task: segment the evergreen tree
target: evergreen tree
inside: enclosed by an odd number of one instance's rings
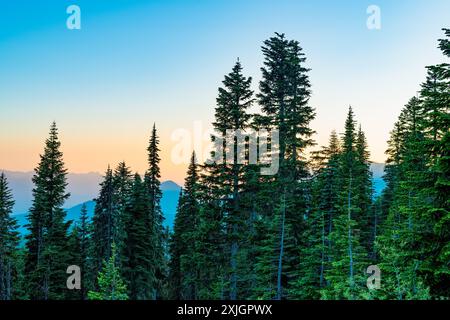
[[[88,296],[90,300],[127,300],[128,298],[126,285],[121,277],[120,271],[117,265],[116,260],[117,255],[117,251],[114,242],[111,247],[111,255],[107,263],[105,260],[103,270],[99,273],[97,282],[99,286],[99,291],[89,291]]]
[[[114,207],[113,200],[114,196],[113,173],[109,166],[105,173],[102,183],[100,185],[100,190],[99,195],[95,201],[94,215],[92,221],[92,236],[91,249],[93,257],[93,272],[96,274],[102,270],[103,261],[107,261],[111,256],[111,246],[114,240]]]
[[[270,182],[278,197],[274,202],[274,206],[269,210],[264,218],[267,222],[262,232],[268,236],[262,241],[265,243],[258,258],[260,266],[264,266],[265,272],[258,276],[258,283],[259,291],[267,292],[276,286],[275,298],[280,299],[285,297],[290,285],[297,274],[297,268],[300,258],[299,248],[304,227],[304,217],[308,210],[308,193],[309,185],[305,180],[308,176],[308,172],[305,159],[303,154],[306,147],[313,145],[311,138],[313,132],[309,126],[310,122],[315,116],[313,108],[309,106],[310,85],[307,73],[310,70],[304,67],[305,58],[302,49],[297,41],[285,39],[285,35],[276,33],[275,36],[265,41],[262,48],[265,58],[260,85],[260,92],[257,96],[262,109],[266,116],[266,122],[270,128],[278,130],[279,134],[279,170],[275,180]],[[276,273],[275,277],[267,266],[271,265],[276,261]],[[277,285],[268,285],[275,280]]]
[[[424,110],[422,128],[424,135],[424,140],[427,150],[427,169],[426,182],[420,190],[426,205],[421,208],[422,214],[421,219],[428,227],[428,232],[423,238],[426,251],[423,255],[424,262],[421,269],[426,283],[430,288],[431,294],[437,297],[450,297],[450,289],[447,284],[450,279],[450,249],[449,245],[450,241],[450,204],[448,195],[450,191],[450,173],[449,165],[450,135],[449,131],[450,121],[449,113],[450,101],[450,63],[441,64],[427,67],[428,72],[426,81],[422,85],[421,93]],[[444,29],[447,38],[439,40],[439,47],[446,58],[450,58],[450,29]]]
[[[313,154],[313,165],[314,179],[312,185],[311,195],[313,199],[312,209],[310,214],[306,218],[306,228],[305,228],[303,245],[301,249],[301,261],[298,267],[299,273],[297,280],[289,293],[289,297],[295,299],[316,299],[320,298],[320,290],[329,285],[327,278],[327,273],[330,267],[332,256],[332,246],[330,235],[333,230],[333,221],[338,212],[338,198],[340,194],[340,144],[336,132],[332,131],[328,146]]]
[[[180,194],[179,202],[174,227],[174,231],[170,243],[170,264],[171,296],[175,299],[197,299],[199,290],[198,275],[202,266],[196,261],[196,257],[202,254],[202,252],[196,252],[196,248],[195,243],[204,239],[197,239],[199,223],[199,210],[200,206],[199,191],[199,178],[198,165],[196,162],[195,154],[193,152],[184,185],[184,189]]]
[[[18,253],[19,235],[17,231],[17,224],[15,219],[11,217],[12,210],[14,205],[13,197],[5,175],[2,171],[0,175],[0,300],[11,300],[17,298],[18,284],[17,266],[18,262]]]
[[[376,238],[376,227],[377,222],[376,218],[373,214],[372,201],[373,196],[372,173],[370,170],[370,155],[365,135],[360,126],[356,136],[355,148],[356,154],[355,163],[354,178],[355,192],[355,202],[357,203],[358,211],[359,212],[356,218],[358,224],[360,236],[360,243],[364,248],[368,255],[372,260],[375,259],[375,253],[374,242]]]
[[[323,299],[357,299],[362,297],[363,292],[366,261],[366,253],[364,249],[361,245],[361,227],[359,223],[359,218],[364,214],[358,206],[358,194],[361,190],[358,184],[358,166],[361,164],[358,162],[357,137],[353,112],[350,106],[345,125],[345,131],[342,142],[342,152],[340,158],[339,178],[340,180],[340,190],[337,203],[338,207],[337,213],[333,218],[333,230],[329,236],[331,243],[332,256],[329,270],[326,278],[330,285],[321,291]]]
[[[27,226],[29,233],[26,237],[27,254],[26,256],[25,271],[28,275],[28,292],[31,299],[63,299],[65,295],[66,276],[65,272],[68,265],[69,253],[67,249],[67,232],[69,224],[65,222],[66,213],[62,208],[65,201],[69,196],[65,191],[67,185],[66,180],[67,171],[64,166],[56,124],[54,122],[50,129],[50,135],[45,144],[44,154],[40,156],[40,161],[32,180],[34,184],[33,193],[33,203],[28,216],[29,223]]]
[[[152,297],[154,299],[160,298],[162,293],[164,282],[167,276],[167,261],[164,249],[167,241],[163,225],[164,218],[161,209],[160,200],[161,202],[162,193],[160,187],[160,170],[159,165],[160,161],[159,152],[159,139],[157,135],[156,126],[154,125],[147,150],[148,152],[148,163],[149,167],[144,179],[149,205],[148,209],[151,225],[151,239],[152,247],[151,251],[152,269],[151,273],[155,276],[152,281],[152,286],[153,290]]]
[[[170,259],[169,264],[169,298],[173,300],[181,300],[184,298],[182,281],[183,283],[183,271],[181,268],[180,256],[185,252],[185,248],[186,244],[181,240],[182,235],[186,232],[185,228],[189,226],[189,225],[185,223],[184,214],[182,211],[183,193],[183,189],[181,189],[179,194],[177,207],[176,214],[174,221],[173,232],[170,237],[169,248]]]
[[[246,250],[240,246],[244,241],[243,237],[247,235],[245,228],[246,213],[241,206],[240,199],[240,192],[245,181],[243,181],[245,154],[245,131],[248,127],[251,116],[247,111],[253,102],[251,86],[251,78],[243,77],[241,64],[238,60],[234,66],[231,73],[225,76],[223,87],[219,87],[215,117],[214,128],[221,136],[224,141],[225,157],[218,163],[213,164],[210,168],[210,179],[220,186],[223,216],[225,226],[226,238],[225,252],[229,266],[226,277],[229,282],[228,294],[231,300],[237,299],[240,290],[238,283],[245,275],[239,274],[238,258],[241,250]],[[228,159],[231,154],[233,159]]]
[[[133,182],[133,176],[130,169],[123,160],[118,165],[114,171],[112,180],[113,188],[113,195],[112,199],[113,207],[113,219],[112,223],[113,229],[112,234],[113,242],[115,243],[118,256],[116,262],[120,269],[124,259],[123,257],[125,248],[126,231],[125,224],[129,217],[126,215],[130,214],[125,210],[129,201]]]
[[[93,276],[92,264],[90,248],[91,230],[86,203],[83,203],[81,208],[80,215],[80,219],[73,230],[72,236],[76,242],[74,245],[75,249],[71,251],[76,255],[74,260],[81,270],[81,281],[80,300],[87,300],[87,292],[92,288],[93,284],[92,280]]]
[[[395,169],[394,174],[390,174],[391,195],[388,217],[385,224],[383,235],[377,243],[381,257],[381,265],[385,273],[386,283],[379,295],[384,298],[407,299],[426,299],[432,297],[440,298],[449,296],[449,289],[444,283],[448,282],[449,271],[447,242],[449,238],[448,225],[448,166],[445,165],[448,157],[448,117],[449,93],[448,63],[428,67],[427,79],[422,85],[421,96],[412,98],[402,111],[391,137],[388,151],[389,161],[395,164],[388,173]],[[448,40],[442,39],[440,43],[440,47],[448,57]]]
[[[124,253],[124,264],[122,272],[126,281],[128,289],[128,296],[133,300],[140,300],[151,299],[153,295],[152,281],[154,276],[152,273],[152,265],[151,254],[152,244],[150,243],[151,237],[151,226],[150,217],[148,214],[148,200],[145,187],[139,174],[135,174],[130,197],[126,206],[127,219],[125,223],[127,238]]]
[[[74,290],[68,294],[67,298],[77,300],[87,300],[87,292],[92,289],[95,283],[96,272],[93,269],[91,248],[91,231],[86,204],[83,202],[80,212],[80,219],[76,222],[69,235],[70,265],[75,265],[80,267],[81,273],[81,290]]]

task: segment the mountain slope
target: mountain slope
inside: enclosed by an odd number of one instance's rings
[[[171,229],[175,217],[179,194],[181,187],[172,181],[166,181],[161,184],[162,195],[161,206],[165,218],[164,225],[169,226]],[[82,205],[85,203],[87,207],[89,217],[93,216],[95,205],[95,201],[91,200],[96,196],[92,191],[88,189],[86,197],[80,202],[74,206],[69,207],[66,211],[67,213],[66,220],[71,220],[75,222],[79,220]],[[19,232],[26,235],[27,213],[16,213],[12,215],[17,221],[19,225]],[[20,198],[20,193],[16,192],[18,184],[21,187],[18,189],[23,191],[23,186],[28,184],[24,180],[27,175],[23,174],[21,175],[14,175],[15,178],[19,177],[14,183],[10,183],[11,186],[15,195],[19,193],[19,199],[24,199],[25,197]],[[28,205],[24,211],[27,211],[31,205],[31,200],[29,200],[27,204]],[[79,192],[76,199],[82,196]],[[78,181],[82,181],[83,177],[79,177]],[[31,190],[29,190],[30,198],[31,196]]]

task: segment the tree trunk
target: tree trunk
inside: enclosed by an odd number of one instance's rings
[[[281,300],[282,294],[282,285],[281,281],[282,273],[282,264],[284,247],[285,225],[285,192],[283,193],[282,204],[282,216],[281,227],[280,248],[278,264],[277,285],[277,300]]]
[[[348,191],[348,243],[349,263],[350,270],[349,273],[349,277],[351,287],[353,287],[353,276],[354,278],[353,272],[354,274],[353,267],[353,255],[352,240],[351,219],[351,201],[352,191],[351,193],[352,185],[352,171],[350,170],[349,188]]]

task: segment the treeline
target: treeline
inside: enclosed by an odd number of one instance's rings
[[[262,164],[250,161],[248,141],[235,140],[224,147],[234,150],[234,157],[223,161],[198,163],[193,152],[179,201],[173,231],[164,228],[160,202],[159,140],[154,126],[148,149],[148,169],[144,175],[134,174],[124,162],[106,171],[91,222],[84,206],[78,223],[67,222],[62,207],[68,196],[66,192],[66,174],[56,128],[54,123],[34,176],[33,203],[28,216],[29,221],[25,247],[20,247],[15,221],[11,217],[13,200],[4,175],[0,175],[0,299],[352,299],[450,299],[449,137],[450,65],[446,63],[427,67],[427,76],[418,95],[412,98],[403,109],[391,133],[384,179],[388,185],[379,197],[374,198],[368,147],[364,132],[349,107],[343,134],[331,133],[328,145],[306,157],[306,149],[314,146],[311,122],[316,115],[309,103],[311,91],[305,56],[298,42],[286,39],[283,34],[276,34],[263,43],[264,62],[258,94],[251,90],[252,78],[244,75],[239,60],[219,87],[213,128],[225,138],[227,130],[277,130],[279,134],[279,169],[275,175],[260,175]],[[80,265],[82,290],[67,290],[67,270],[70,265]],[[380,287],[368,289],[368,266],[374,266],[381,271]],[[446,58],[450,56],[450,30],[444,29],[446,38],[439,40],[439,46]],[[249,108],[254,105],[260,106],[261,113],[251,115]],[[237,150],[245,150],[245,164],[240,161]]]

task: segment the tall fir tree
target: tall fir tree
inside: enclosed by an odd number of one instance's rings
[[[90,300],[128,300],[127,287],[121,276],[120,270],[116,262],[116,258],[118,255],[117,250],[114,243],[111,246],[111,255],[108,261],[104,261],[104,265],[101,272],[99,273],[97,283],[98,281],[99,291],[89,291],[88,296]]]
[[[203,241],[203,239],[198,238],[200,200],[199,189],[199,169],[196,160],[195,154],[193,152],[186,176],[183,190],[180,194],[178,207],[174,225],[174,229],[170,244],[170,261],[171,297],[174,299],[196,299],[199,295],[199,290],[201,285],[198,281],[198,276],[202,267],[196,259],[203,252],[197,252],[195,243]]]
[[[13,196],[8,184],[5,174],[2,172],[0,175],[0,300],[9,300],[16,299],[18,296],[19,287],[18,274],[18,256],[19,234],[17,231],[17,221],[11,216],[14,203]]]
[[[339,176],[340,182],[340,190],[337,202],[338,207],[336,215],[333,218],[333,230],[329,236],[331,243],[332,256],[329,270],[326,278],[330,285],[322,290],[322,298],[329,299],[358,299],[363,297],[364,291],[364,278],[367,259],[366,252],[361,244],[361,227],[359,220],[364,214],[359,206],[358,198],[361,186],[362,185],[358,185],[358,167],[360,163],[358,160],[358,150],[357,145],[358,135],[355,127],[356,125],[352,109],[350,106],[345,124],[345,130],[342,141],[342,152],[340,158]]]
[[[66,212],[61,208],[69,195],[65,190],[67,185],[66,179],[67,171],[64,166],[63,155],[60,149],[61,144],[58,138],[58,131],[55,122],[50,127],[50,134],[45,143],[44,153],[40,156],[40,160],[32,180],[34,184],[33,193],[33,203],[28,216],[28,223],[27,228],[29,233],[26,237],[26,243],[27,251],[25,269],[28,275],[28,291],[30,299],[64,299],[66,291],[65,282],[66,276],[65,272],[68,265],[69,253],[67,249],[67,234],[69,223],[65,222]]]
[[[260,92],[257,96],[265,116],[265,124],[279,132],[279,170],[275,180],[270,181],[278,196],[273,206],[265,215],[267,230],[261,232],[268,235],[263,242],[267,244],[261,247],[261,253],[257,259],[260,267],[264,266],[258,281],[258,291],[265,296],[270,295],[278,299],[285,298],[293,279],[297,276],[297,267],[300,257],[299,248],[304,227],[304,217],[308,210],[308,184],[306,180],[308,173],[304,152],[307,147],[313,145],[312,137],[313,131],[309,126],[315,115],[313,108],[309,105],[310,91],[310,82],[307,74],[309,70],[304,65],[306,59],[298,42],[293,40],[287,40],[284,35],[276,33],[275,36],[265,41],[262,50],[265,58],[260,85]],[[266,267],[276,262],[276,274]]]
[[[111,256],[111,246],[114,240],[114,204],[113,202],[114,196],[113,173],[109,166],[108,166],[100,186],[99,194],[95,201],[94,215],[92,221],[92,237],[91,246],[93,268],[94,274],[100,272],[103,266],[103,261],[107,261]],[[97,282],[95,278],[93,282]]]
[[[314,153],[312,167],[314,179],[312,185],[311,196],[313,200],[312,208],[310,213],[306,218],[306,227],[303,235],[305,239],[301,251],[301,260],[298,267],[299,271],[296,281],[289,293],[289,297],[295,299],[320,299],[320,291],[328,286],[327,275],[330,265],[332,257],[332,245],[330,237],[333,227],[333,222],[338,212],[338,198],[340,194],[340,146],[337,134],[334,130],[330,136],[329,145]]]
[[[124,260],[125,240],[127,236],[125,225],[127,220],[129,219],[127,210],[126,210],[131,196],[131,192],[133,184],[133,175],[130,169],[123,160],[119,163],[114,171],[112,180],[113,188],[113,196],[112,200],[113,206],[112,227],[113,225],[112,235],[113,241],[116,245],[117,257],[116,262],[120,269]]]
[[[226,236],[225,253],[228,266],[225,277],[230,285],[226,290],[230,300],[236,300],[240,292],[238,281],[248,275],[240,274],[241,269],[238,263],[239,257],[246,249],[239,246],[245,242],[243,238],[248,234],[245,223],[247,214],[241,206],[240,195],[243,183],[245,154],[245,136],[251,116],[248,111],[253,102],[253,92],[250,88],[252,79],[245,77],[242,73],[242,65],[238,59],[229,75],[224,76],[223,87],[220,87],[215,112],[214,128],[224,141],[225,157],[213,165],[210,171],[210,177],[219,186],[222,193],[220,198],[222,202],[222,209]]]
[[[426,161],[424,155],[426,151],[423,133],[420,129],[420,116],[423,112],[423,105],[420,99],[413,97],[403,109],[396,125],[396,129],[391,134],[390,144],[387,152],[391,162],[391,170],[395,168],[395,174],[392,179],[393,194],[383,232],[377,244],[381,259],[380,266],[384,272],[385,285],[378,295],[385,298],[406,299],[428,298],[428,289],[418,275],[418,269],[421,264],[423,249],[420,239],[427,228],[419,217],[418,213],[423,203],[420,191],[426,181]]]
[[[135,174],[130,197],[126,206],[127,218],[125,222],[126,238],[126,243],[124,253],[124,263],[122,272],[128,288],[128,296],[134,300],[144,300],[151,299],[153,295],[152,279],[153,280],[151,254],[152,244],[150,243],[151,237],[151,227],[150,218],[148,214],[148,199],[144,184],[139,174]]]
[[[76,224],[71,233],[72,247],[73,247],[72,251],[74,263],[80,267],[81,271],[81,289],[79,292],[78,298],[82,300],[87,300],[87,292],[92,289],[94,284],[93,277],[97,275],[93,273],[92,257],[90,249],[91,249],[91,226],[88,215],[86,203],[83,203],[81,207],[79,220]]]
[[[421,269],[426,283],[430,288],[431,294],[437,297],[450,297],[450,287],[444,284],[450,281],[450,249],[449,245],[450,235],[450,203],[448,195],[450,191],[450,172],[449,165],[450,135],[449,131],[450,121],[449,113],[450,103],[450,63],[447,62],[427,67],[427,77],[421,88],[421,94],[424,109],[423,120],[424,142],[428,151],[426,184],[420,191],[423,198],[428,200],[422,210],[423,214],[422,219],[429,227],[429,233],[424,238],[426,250],[423,258],[424,262]],[[450,58],[450,29],[443,29],[447,38],[439,39],[439,47],[446,58]]]
[[[152,298],[157,299],[161,298],[163,287],[167,277],[167,263],[166,254],[164,250],[167,241],[166,237],[166,233],[163,226],[164,219],[161,208],[161,200],[162,194],[160,186],[161,184],[160,179],[161,177],[159,164],[161,160],[159,154],[159,140],[157,133],[156,126],[154,125],[147,150],[148,152],[148,170],[145,175],[144,181],[149,203],[148,212],[151,224],[151,239],[152,247],[151,251],[152,269],[152,273],[154,277],[152,281],[152,285],[153,291]]]

